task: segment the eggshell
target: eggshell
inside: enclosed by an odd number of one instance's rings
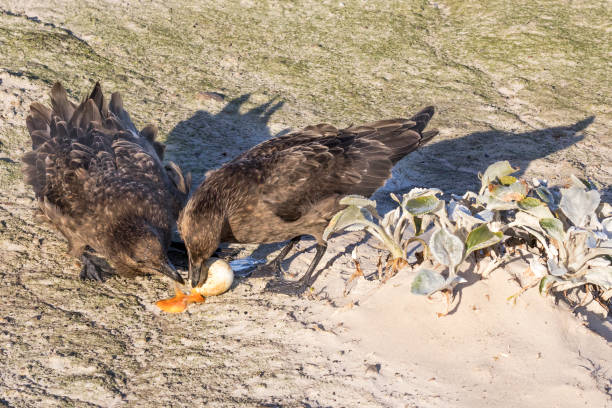
[[[234,274],[229,264],[222,259],[214,258],[209,258],[203,267],[208,269],[208,276],[206,281],[201,286],[194,288],[196,292],[204,296],[216,296],[225,293],[232,285],[234,278]]]
[[[205,298],[203,297],[193,289],[189,295],[184,294],[181,289],[177,286],[175,286],[175,296],[172,298],[161,300],[156,303],[157,307],[164,311],[168,313],[181,313],[187,308],[189,304],[194,303],[201,303],[205,301]]]

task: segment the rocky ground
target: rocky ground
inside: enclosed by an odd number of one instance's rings
[[[574,316],[568,308],[529,292],[514,306],[504,300],[519,288],[500,271],[465,288],[456,313],[438,320],[434,314],[441,306],[409,294],[408,276],[399,276],[383,286],[367,280],[346,298],[341,289],[353,270],[349,255],[356,243],[366,271],[372,273],[379,251],[358,232],[333,239],[322,276],[311,294],[299,299],[263,293],[264,279],[241,279],[232,291],[177,316],[161,314],[153,302],[172,293],[172,285],[158,277],[130,281],[114,278],[103,284],[80,282],[74,261],[65,254],[66,242],[48,227],[33,221],[33,192],[21,182],[20,157],[30,147],[24,121],[31,101],[44,101],[53,82],[60,79],[76,100],[99,80],[106,91],[122,91],[125,105],[138,125],[157,124],[168,146],[167,155],[201,180],[204,173],[268,137],[314,123],[329,122],[338,126],[409,114],[429,103],[439,108],[432,124],[442,132],[436,141],[399,163],[388,186],[375,196],[385,207],[387,193],[424,185],[458,193],[478,187],[477,173],[496,160],[508,159],[528,177],[539,176],[561,184],[572,173],[593,179],[607,202],[612,201],[612,81],[612,10],[608,1],[346,1],[112,1],[0,1],[0,400],[2,406],[327,406],[457,407],[468,406],[612,406],[612,322],[588,313]],[[304,242],[286,267],[299,274],[312,254],[311,242]],[[269,255],[280,246],[246,247],[240,254]]]

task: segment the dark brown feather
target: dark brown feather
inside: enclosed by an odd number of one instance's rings
[[[178,213],[186,200],[188,189],[179,167],[174,164],[170,175],[155,152],[160,148],[152,143],[155,134],[154,127],[148,125],[143,136],[139,135],[125,110],[119,93],[112,94],[110,112],[105,105],[101,88],[98,82],[88,98],[77,106],[68,100],[66,90],[57,82],[51,92],[52,110],[39,103],[32,103],[26,123],[32,139],[33,150],[23,156],[23,172],[25,181],[32,185],[41,210],[52,224],[68,239],[72,254],[78,256],[87,246],[108,260],[125,276],[145,271],[132,261],[151,254],[153,264],[164,257]],[[150,247],[158,248],[160,253],[146,251]]]

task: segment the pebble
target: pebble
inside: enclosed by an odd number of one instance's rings
[[[382,364],[378,363],[377,364],[373,364],[367,365],[365,372],[366,377],[375,377],[379,375],[380,373],[381,365]]]

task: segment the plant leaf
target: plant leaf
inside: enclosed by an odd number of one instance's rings
[[[552,289],[556,292],[567,290],[584,285],[584,284],[588,283],[585,279],[571,280],[565,280],[555,276],[547,275],[540,280],[540,293],[546,293]]]
[[[551,237],[556,240],[560,245],[565,239],[565,233],[563,227],[563,223],[559,219],[555,218],[543,218],[539,220],[540,227]]]
[[[483,210],[473,215],[475,216],[474,217],[483,221],[484,222],[489,222],[493,221],[494,215],[493,211],[487,210]]]
[[[600,194],[595,190],[587,191],[579,187],[575,186],[568,189],[561,189],[562,198],[559,205],[564,214],[568,217],[573,224],[578,227],[585,227],[587,220],[593,214],[599,205],[600,201]]]
[[[328,237],[333,233],[355,224],[359,224],[366,225],[371,221],[366,217],[364,213],[368,213],[366,209],[362,209],[353,205],[349,205],[349,206],[335,214],[330,221],[323,234],[323,240],[327,241]]]
[[[606,235],[609,240],[612,239],[612,216],[601,221],[602,229],[603,231]]]
[[[553,218],[553,215],[550,211],[547,205],[543,202],[535,198],[531,197],[527,197],[517,203],[518,207],[522,210],[531,214],[539,218]]]
[[[584,276],[584,279],[591,283],[601,287],[605,290],[612,289],[612,266],[605,266],[603,267],[598,267],[590,269]]]
[[[352,232],[361,231],[365,229],[365,226],[360,224],[353,224],[344,228],[344,230],[348,232]]]
[[[472,218],[472,214],[468,207],[452,199],[448,204],[447,213],[448,213],[448,217],[451,221],[456,222],[459,220],[458,216],[466,215]]]
[[[483,224],[478,227],[472,230],[468,235],[466,239],[466,251],[465,258],[472,252],[477,250],[482,249],[495,244],[501,241],[503,234],[502,232],[492,232],[489,228],[487,224]]]
[[[411,284],[411,292],[415,294],[422,295],[429,295],[441,289],[446,285],[446,281],[444,277],[439,273],[430,269],[425,268],[421,268]]]
[[[392,193],[390,193],[390,195],[391,199],[399,204],[401,204],[401,202],[399,198],[398,198],[396,194]]]
[[[538,218],[530,214],[520,211],[522,212],[517,212],[515,218],[515,223],[519,225],[520,226],[527,226],[532,228],[536,230],[539,230],[539,222]]]
[[[559,292],[575,288],[576,287],[582,286],[588,283],[584,278],[579,278],[581,279],[573,280],[562,280],[557,283],[553,287],[556,292]]]
[[[547,266],[550,274],[557,277],[561,277],[568,273],[567,269],[563,266],[557,264],[553,259],[549,258],[547,261]]]
[[[422,228],[423,224],[423,218],[421,217],[414,217],[414,223],[416,231],[415,232],[415,236],[418,236],[425,232],[424,231]]]
[[[478,216],[473,215],[468,207],[453,200],[452,199],[448,206],[449,219],[454,222],[456,227],[454,231],[459,232],[464,236],[476,225],[486,222]]]
[[[490,195],[496,198],[505,202],[515,201],[519,201],[524,199],[527,194],[528,190],[526,183],[521,180],[514,183],[508,186],[503,185],[499,185],[493,184],[489,185],[489,189]]]
[[[541,186],[535,189],[536,194],[540,197],[541,200],[550,205],[553,204],[555,200],[553,195],[547,187]]]
[[[376,201],[368,199],[362,196],[358,195],[349,195],[342,198],[339,202],[340,205],[351,205],[359,207],[367,207],[376,208]]]
[[[452,268],[460,263],[463,258],[463,253],[464,245],[460,238],[452,234],[445,228],[441,228],[433,233],[430,240],[430,248],[435,260],[444,265],[446,265]]]
[[[486,170],[481,179],[482,187],[483,189],[487,186],[493,181],[497,178],[507,176],[519,170],[511,167],[509,161],[500,161],[490,165]]]
[[[527,197],[517,203],[520,209],[525,210],[529,210],[539,206],[543,205],[544,203],[538,199],[531,197]]]
[[[498,211],[514,209],[517,207],[516,203],[512,201],[510,202],[506,202],[491,196],[487,195],[485,198],[486,209],[493,211],[497,210]]]
[[[601,218],[605,218],[612,217],[612,205],[606,202],[603,202],[598,209],[598,216]]]
[[[576,175],[572,174],[571,173],[570,179],[573,187],[577,187],[583,189],[594,189],[595,187],[586,179],[577,177]]]
[[[422,188],[416,187],[412,189],[407,193],[403,195],[403,198],[404,202],[411,199],[427,195],[433,195],[435,196],[439,194],[443,194],[441,190],[436,188]]]
[[[440,199],[432,195],[428,195],[426,196],[422,196],[408,200],[405,202],[404,208],[412,214],[416,216],[422,215],[430,212],[435,209]]]
[[[382,227],[386,229],[391,226],[395,226],[400,217],[400,209],[401,208],[397,207],[395,209],[390,211],[385,214],[381,223],[380,224]]]
[[[548,275],[546,276],[545,276],[540,280],[539,289],[540,294],[546,294],[555,283],[560,281],[560,279],[554,276]]]
[[[516,182],[517,180],[517,178],[513,176],[500,176],[499,179],[500,183],[507,186],[512,184]]]
[[[449,288],[451,289],[455,287],[455,286],[459,284],[468,282],[466,279],[461,276],[455,276],[446,280],[445,288]]]
[[[415,217],[415,225],[417,221],[417,219],[420,219],[420,225],[418,225],[419,231],[421,234],[424,233],[434,221],[436,216],[432,212],[431,214],[427,214],[421,217]]]

